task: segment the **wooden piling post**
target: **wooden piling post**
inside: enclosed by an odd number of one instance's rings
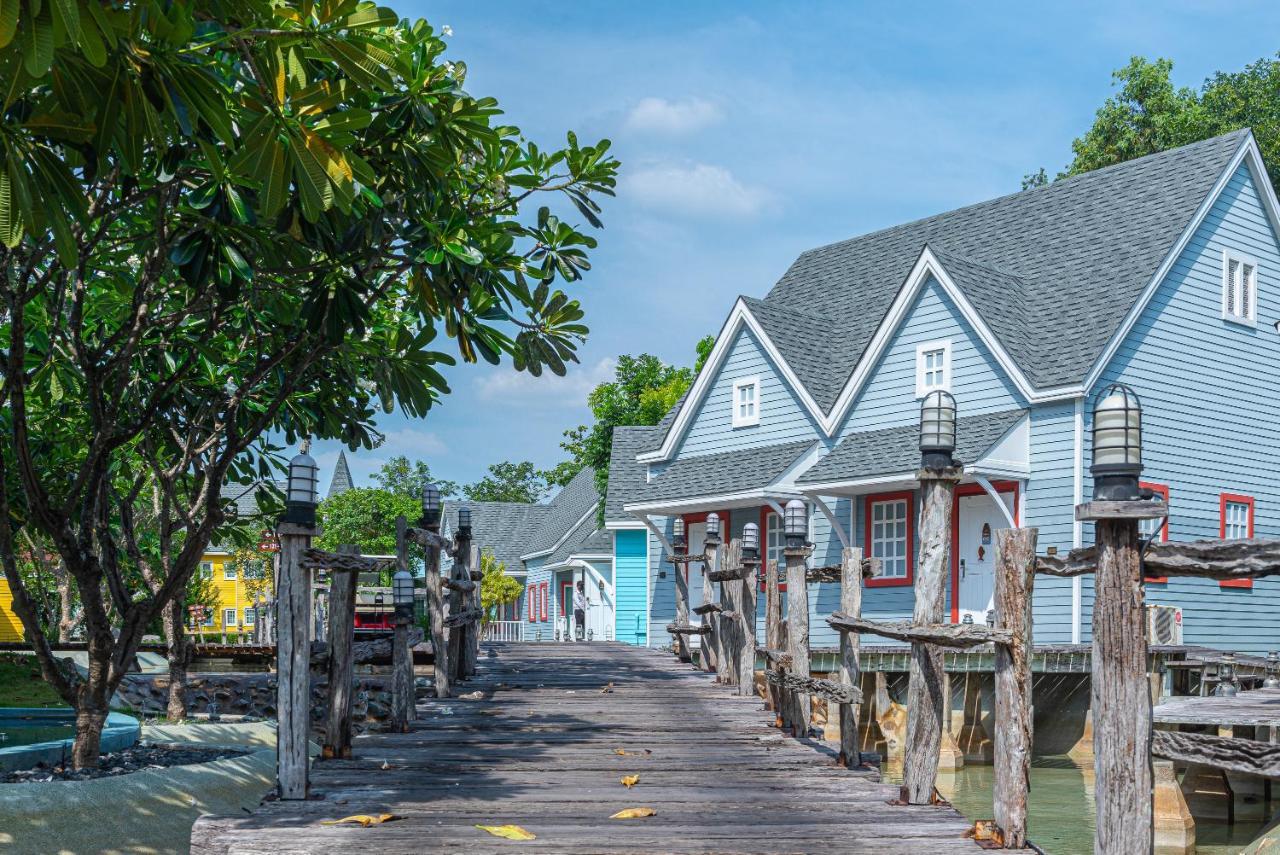
[[[842,551],[840,602],[841,612],[854,617],[861,617],[862,581],[862,549],[850,546]],[[858,730],[859,706],[852,704],[839,704],[839,720],[841,739],[841,748],[838,762],[847,767],[857,767],[861,763],[858,742]],[[859,634],[854,632],[840,633],[840,682],[858,689],[861,684]]]
[[[302,563],[303,552],[309,547],[312,537],[320,535],[318,529],[293,523],[280,522],[277,529],[280,543],[280,569],[277,595],[279,604],[277,662],[277,786],[279,797],[284,800],[302,800],[308,797],[308,749],[310,714],[310,676],[309,671],[311,620],[310,572]]]
[[[437,698],[449,698],[451,684],[448,661],[448,646],[444,623],[443,587],[440,568],[441,548],[429,542],[424,548],[426,597],[428,621],[433,653],[434,689]],[[439,534],[439,522],[426,528],[429,534]]]
[[[782,650],[784,644],[781,615],[781,594],[777,561],[765,560],[766,589],[766,650]],[[782,693],[780,687],[766,683],[766,696],[768,708],[775,712],[775,726],[783,727],[782,706]]]
[[[756,656],[757,634],[756,622],[757,610],[757,594],[759,559],[745,557],[742,561],[743,572],[739,597],[738,610],[741,616],[738,655],[738,680],[739,694],[749,696],[755,693],[754,679]]]
[[[1011,645],[995,644],[995,716],[997,724],[994,743],[994,820],[1001,830],[1005,848],[1022,849],[1027,843],[1027,806],[1033,730],[1032,715],[1032,601],[1035,571],[1035,555],[1038,531],[1035,527],[1014,530],[1004,529],[996,531],[996,562],[994,580],[995,628],[1011,630],[1015,636]]]
[[[791,673],[802,678],[810,677],[809,628],[809,610],[806,561],[811,552],[811,546],[787,546],[783,552],[787,570],[787,650],[791,658]],[[784,691],[783,696],[790,714],[784,718],[789,722],[793,735],[803,737],[808,733],[811,719],[811,699],[807,693]]]
[[[910,804],[932,804],[934,800],[942,728],[944,659],[942,649],[932,644],[913,642],[908,692],[908,716],[902,794],[902,800]],[[916,569],[913,623],[919,627],[944,623],[946,581],[949,576],[954,491],[962,473],[958,468],[921,470],[919,475],[922,504],[920,518],[919,549]]]
[[[709,630],[700,636],[700,651],[702,668],[709,673],[718,673],[720,660],[718,621],[715,612],[709,612],[701,616],[702,622]],[[717,601],[716,585],[711,581],[711,574],[720,569],[721,543],[718,535],[714,536],[708,533],[704,542],[703,581],[703,591],[702,600],[704,605]]]
[[[463,646],[467,629],[466,624],[449,627],[447,644],[449,672],[452,680],[459,681],[463,680],[462,664]],[[455,545],[454,562],[450,576],[454,581],[469,580],[470,576],[471,539],[470,531],[463,532],[459,530],[455,537]],[[463,595],[459,590],[451,588],[449,596],[449,611],[451,616],[456,616],[462,613],[465,607]]]
[[[328,693],[328,714],[325,743],[322,753],[326,759],[349,759],[351,755],[352,725],[352,694],[354,623],[359,571],[337,571],[330,569]],[[359,554],[359,549],[353,545],[339,545],[337,552],[344,554]]]
[[[482,622],[478,616],[474,621],[467,623],[465,630],[466,634],[463,649],[462,673],[465,679],[475,675],[478,663],[480,633]],[[468,566],[470,573],[469,579],[475,583],[474,588],[464,598],[473,612],[481,612],[481,581],[478,577],[482,568],[480,548],[473,542],[470,548]]]
[[[411,617],[403,614],[397,603],[395,610],[392,651],[392,705],[391,726],[392,732],[408,733],[410,723],[415,719],[415,691],[412,654],[409,643],[409,631]],[[396,570],[408,572],[408,554],[407,519],[402,515],[396,519]]]
[[[687,553],[677,553],[673,558],[673,571],[675,575],[676,607],[676,624],[682,627],[687,627],[690,621],[689,590],[687,574],[689,565]],[[677,658],[682,662],[692,662],[690,643],[686,634],[678,633],[673,636],[673,644]]]
[[[1092,502],[1076,507],[1076,519],[1095,521],[1096,562],[1091,681],[1096,786],[1098,791],[1094,852],[1109,855],[1150,852],[1153,844],[1153,773],[1150,749],[1152,710],[1146,673],[1147,665],[1146,621],[1140,555],[1138,520],[1153,514],[1152,502]]]

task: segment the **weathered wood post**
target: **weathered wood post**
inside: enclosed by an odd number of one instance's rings
[[[443,585],[440,567],[442,546],[438,541],[440,526],[438,490],[434,508],[425,508],[428,503],[424,500],[424,514],[423,521],[424,531],[425,589],[429,627],[433,653],[434,689],[437,698],[449,698],[451,682],[448,660],[448,646],[444,622]]]
[[[766,599],[765,615],[766,631],[766,650],[771,651],[782,651],[784,642],[781,614],[781,593],[779,579],[779,569],[776,561],[766,559],[765,565]],[[766,682],[766,698],[768,708],[775,712],[775,726],[783,727],[783,695],[779,686]]]
[[[741,592],[740,581],[743,575],[742,548],[740,539],[731,539],[721,550],[720,570],[716,580],[719,587],[719,601],[721,608],[717,617],[720,659],[717,679],[725,685],[738,686],[740,677],[739,672],[741,627],[740,610]]]
[[[303,554],[313,539],[321,534],[316,524],[318,467],[309,453],[308,440],[290,463],[286,512],[276,527],[280,548],[280,569],[277,593],[279,603],[277,661],[277,786],[279,797],[285,800],[304,800],[309,794],[308,771],[308,747],[311,706],[310,667],[311,575],[303,561]]]
[[[406,733],[415,717],[415,688],[412,653],[409,642],[409,631],[412,620],[412,581],[409,582],[409,603],[405,605],[404,595],[400,588],[401,574],[408,574],[408,526],[406,518],[402,515],[396,519],[396,576],[393,581],[394,623],[392,650],[392,695],[391,732]]]
[[[842,613],[855,617],[861,617],[862,584],[863,577],[861,548],[852,547],[842,550],[840,604]],[[841,747],[838,762],[845,767],[857,767],[861,764],[858,737],[859,704],[839,704],[839,717]],[[860,638],[857,632],[841,632],[840,637],[840,682],[855,688],[861,687],[860,654]]]
[[[703,593],[702,598],[704,606],[717,602],[715,584],[712,580],[712,574],[719,571],[721,556],[720,521],[718,514],[712,513],[706,516],[703,559]],[[719,647],[718,618],[715,611],[708,611],[700,617],[707,630],[701,635],[700,647],[702,669],[710,673],[718,673],[721,657]]]
[[[676,610],[675,624],[681,627],[687,627],[690,622],[689,594],[687,573],[690,562],[688,562],[686,525],[682,517],[676,516],[673,523],[673,545],[674,553],[671,558],[675,576]],[[678,659],[683,662],[692,662],[691,646],[687,634],[677,632],[673,637],[673,645]]]
[[[806,503],[794,498],[786,506],[784,515],[785,547],[783,553],[786,564],[788,613],[787,620],[787,651],[791,660],[790,673],[802,679],[810,677],[809,638],[810,634],[807,577],[807,560],[813,549],[806,541],[808,530],[808,509]],[[809,694],[799,691],[784,691],[793,735],[802,737],[808,734],[811,718],[811,703]]]
[[[354,623],[359,572],[330,570],[330,581],[328,689],[329,702],[325,744],[321,754],[326,758],[350,759],[351,755],[352,723],[352,694]],[[360,552],[355,545],[339,545],[338,553],[348,555],[356,555]]]
[[[450,586],[449,607],[450,619],[448,637],[448,659],[452,678],[456,681],[463,680],[462,659],[466,629],[465,623],[457,621],[465,609],[462,586]],[[458,510],[458,523],[455,535],[454,564],[450,576],[452,582],[470,581],[471,531],[471,513],[469,508],[463,507]]]
[[[468,563],[469,573],[468,580],[474,585],[469,592],[464,592],[464,600],[468,605],[468,610],[477,617],[466,624],[463,652],[462,673],[465,679],[475,675],[478,663],[480,635],[482,624],[481,585],[483,577],[480,548],[472,541]]]
[[[995,645],[995,696],[994,787],[993,798],[995,823],[1000,827],[1005,848],[1022,849],[1027,844],[1027,806],[1033,730],[1032,713],[1032,600],[1035,571],[1035,554],[1038,531],[1034,528],[1004,529],[996,531],[996,561],[994,580],[995,628],[1012,631],[1012,643]]]
[[[926,396],[921,409],[921,436],[922,466],[919,475],[921,502],[918,558],[915,573],[913,623],[919,626],[935,626],[944,622],[946,581],[949,575],[954,492],[963,470],[954,464],[951,454],[955,447],[955,400],[947,393],[938,391]],[[942,735],[944,655],[940,646],[913,640],[908,691],[907,742],[905,748],[902,800],[910,804],[933,804]]]
[[[754,523],[748,523],[744,528],[741,543],[741,555],[742,575],[738,606],[740,617],[740,635],[738,653],[738,680],[739,694],[749,696],[755,693],[754,679],[756,658],[757,634],[756,628],[758,571],[760,566],[759,551],[759,527]]]

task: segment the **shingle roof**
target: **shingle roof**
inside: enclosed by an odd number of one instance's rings
[[[326,497],[331,498],[353,488],[353,482],[348,463],[344,450],[340,450],[340,452]]]
[[[821,409],[829,411],[924,247],[932,249],[1033,384],[1040,389],[1081,381],[1125,315],[1188,224],[1250,132],[1243,130],[802,253],[765,298],[748,304]],[[1057,333],[1041,336],[1034,327],[1049,324]]]
[[[645,466],[636,461],[636,455],[648,448],[657,429],[653,427],[624,426],[614,428],[613,432],[608,487],[605,502],[605,522],[627,521],[634,519],[624,511],[624,505],[640,490],[645,486]]]
[[[545,565],[553,565],[562,563],[574,555],[605,554],[612,554],[612,535],[607,531],[597,527],[595,515],[589,515],[571,531],[565,542],[545,558]]]
[[[473,540],[483,550],[491,550],[495,558],[504,564],[508,572],[520,572],[525,569],[519,557],[525,552],[529,539],[541,527],[549,510],[548,505],[507,502],[474,502],[458,500],[449,500],[444,503],[444,517],[452,524],[457,508],[465,506],[471,509]]]
[[[661,501],[688,499],[763,488],[776,481],[801,455],[814,446],[814,441],[804,441],[676,459],[661,473],[627,500],[628,504]]]
[[[585,467],[547,505],[547,513],[540,527],[522,549],[523,555],[552,549],[600,499],[594,485],[594,471]]]
[[[798,484],[820,484],[915,471],[920,467],[919,428],[915,423],[901,426],[851,434],[847,436],[827,455],[796,480]],[[957,446],[954,456],[961,463],[974,463],[1025,416],[1027,411],[1021,409],[958,418],[957,423]]]

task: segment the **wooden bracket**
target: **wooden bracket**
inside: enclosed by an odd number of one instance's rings
[[[987,643],[1012,644],[1015,635],[1009,630],[992,628],[975,624],[952,624],[918,625],[908,621],[878,621],[856,618],[836,612],[828,618],[827,623],[839,632],[853,632],[877,635],[905,642],[932,644],[945,647],[963,648],[972,647]]]
[[[343,553],[335,553],[313,548],[305,551],[299,565],[307,569],[324,569],[333,572],[372,572],[394,563],[392,559],[383,559]]]
[[[821,697],[831,702],[843,704],[860,704],[862,700],[862,693],[860,689],[830,680],[811,677],[803,677],[791,673],[772,670],[765,670],[765,677],[768,682],[790,691],[802,692],[809,695]]]

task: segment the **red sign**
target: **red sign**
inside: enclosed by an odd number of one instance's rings
[[[274,553],[279,551],[280,548],[278,539],[275,533],[270,530],[263,530],[260,534],[260,538],[257,547],[257,551]]]

